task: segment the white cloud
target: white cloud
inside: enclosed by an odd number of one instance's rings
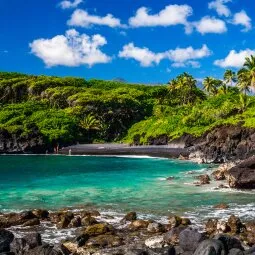
[[[218,14],[218,15],[228,17],[231,15],[231,11],[230,10],[226,5],[226,3],[231,2],[233,1],[231,0],[216,0],[214,1],[213,1],[208,4],[208,8],[211,9],[215,9]]]
[[[203,45],[202,48],[198,49],[195,49],[192,47],[191,46],[186,48],[177,48],[174,50],[169,50],[167,53],[168,58],[172,61],[175,63],[173,64],[175,67],[179,65],[184,64],[185,66],[185,62],[190,60],[199,59],[210,56],[212,54],[207,45]],[[193,66],[198,66],[197,63],[192,62],[188,63]]]
[[[200,63],[194,60],[205,58],[204,57],[211,55],[211,52],[205,44],[199,49],[193,49],[193,47],[181,48],[176,48],[175,50],[171,50],[159,53],[155,53],[147,48],[142,48],[136,47],[133,43],[129,43],[123,47],[122,51],[119,52],[119,57],[127,59],[134,59],[139,62],[141,66],[147,67],[155,64],[159,64],[163,59],[167,59],[174,63],[171,65],[174,67],[179,67],[190,66],[194,68],[200,67]]]
[[[74,29],[66,31],[65,35],[58,35],[50,39],[38,39],[29,44],[32,53],[39,58],[43,60],[47,67],[58,66],[60,65],[65,66],[76,66],[85,65],[92,66],[99,63],[107,63],[111,61],[111,58],[105,54],[100,50],[100,47],[108,43],[105,38],[98,34],[91,36],[84,34],[80,34]]]
[[[119,19],[114,17],[112,14],[107,14],[107,15],[103,17],[95,15],[91,15],[86,11],[80,9],[76,9],[78,10],[75,10],[70,19],[67,23],[68,23],[69,26],[71,26],[88,27],[94,25],[102,25],[112,27],[124,27]]]
[[[217,66],[219,66],[223,68],[231,67],[238,68],[242,67],[245,61],[245,58],[250,56],[251,55],[255,55],[255,50],[247,49],[245,50],[241,50],[238,52],[234,50],[231,50],[228,55],[223,59],[217,60],[213,63]]]
[[[235,25],[240,25],[244,26],[243,32],[247,32],[247,31],[251,30],[252,26],[251,21],[251,19],[244,10],[243,10],[239,12],[234,15],[232,23]]]
[[[188,5],[168,5],[162,10],[158,13],[153,15],[149,14],[149,9],[145,7],[142,7],[138,9],[134,17],[129,18],[129,25],[133,27],[142,27],[167,26],[171,26],[180,24],[185,26],[186,30],[186,32],[189,32],[189,24],[187,20],[187,19],[193,12],[192,8]]]
[[[84,1],[82,0],[75,0],[72,2],[68,0],[63,0],[65,1],[60,2],[59,6],[63,9],[68,9],[75,8]]]
[[[161,60],[165,57],[165,54],[163,53],[155,53],[144,47],[144,48],[135,47],[133,43],[129,43],[123,47],[122,51],[119,52],[119,57],[121,58],[130,59],[134,59],[139,62],[141,66],[146,67],[151,66],[154,64],[159,64]]]
[[[210,33],[215,33],[219,34],[223,33],[227,31],[226,23],[222,20],[218,19],[214,17],[204,16],[200,21],[196,22],[194,22],[194,25],[199,33],[203,34]]]

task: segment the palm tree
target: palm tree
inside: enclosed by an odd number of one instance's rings
[[[239,109],[242,114],[247,108],[248,108],[251,103],[250,100],[246,94],[240,94],[240,107]]]
[[[249,59],[249,57],[246,57],[245,61],[244,66],[249,72],[251,77],[251,86],[254,87],[255,87],[255,56],[251,55]]]
[[[246,95],[247,92],[250,92],[251,81],[250,80],[250,75],[245,68],[241,68],[243,69],[239,70],[237,76],[238,76],[238,80],[237,85],[240,91],[244,93]]]
[[[96,118],[96,117],[91,114],[88,114],[84,119],[80,121],[80,127],[85,130],[87,131],[88,139],[89,142],[90,138],[90,131],[95,130],[93,131],[97,131],[101,129],[102,127],[101,122],[97,119]]]
[[[236,73],[231,70],[229,70],[229,69],[225,71],[224,76],[224,81],[227,87],[228,86],[232,86],[234,81],[235,83],[236,81]]]
[[[216,94],[217,90],[215,79],[211,77],[206,77],[203,81],[203,87],[205,91],[209,94]]]
[[[249,83],[249,87],[251,87],[255,88],[255,56],[250,55],[252,56],[248,57],[246,57],[245,61],[244,66],[239,72],[239,79],[241,79],[241,82],[244,83],[244,82],[248,84],[245,85],[246,88]]]

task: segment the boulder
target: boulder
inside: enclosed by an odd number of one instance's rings
[[[181,218],[181,225],[187,226],[192,224],[191,223],[190,219],[186,218]]]
[[[242,232],[244,228],[244,226],[241,222],[240,218],[236,217],[235,215],[231,215],[227,222],[228,225],[230,229],[230,232],[233,234],[238,234]]]
[[[245,160],[236,166],[232,168],[229,170],[228,181],[229,185],[231,188],[244,189],[255,189],[255,156],[254,156],[250,158],[246,160]]]
[[[2,215],[0,218],[0,228],[7,228],[13,226],[22,225],[26,222],[30,220],[38,218],[31,212],[33,211],[25,211],[27,212],[17,213],[13,213]]]
[[[123,239],[116,235],[100,235],[89,239],[86,244],[86,247],[97,247],[102,248],[106,247],[108,248],[115,247],[119,246],[123,244]]]
[[[245,251],[244,252],[245,255],[255,255],[255,246],[254,246],[249,249]]]
[[[234,248],[230,250],[228,254],[229,255],[244,255],[243,251],[235,248]]]
[[[99,211],[95,210],[91,211],[85,211],[81,212],[81,218],[87,217],[90,216],[95,217],[99,217],[101,215]]]
[[[4,229],[0,229],[0,253],[3,252],[9,252],[10,250],[10,245],[14,238],[14,235],[9,231]]]
[[[206,222],[205,227],[205,231],[209,234],[207,235],[211,235],[217,232],[217,229],[218,219],[210,219]]]
[[[222,242],[226,251],[227,252],[228,252],[232,249],[237,249],[243,251],[244,249],[241,243],[237,238],[224,234],[219,234],[215,236],[214,239],[219,240]]]
[[[89,226],[96,224],[98,224],[98,222],[94,217],[90,216],[87,216],[81,219],[81,225],[86,227]]]
[[[171,215],[173,216],[169,216],[168,221],[169,219],[169,224],[170,224],[172,228],[177,227],[180,225],[181,225],[182,221],[182,218],[176,215]]]
[[[46,244],[39,246],[24,253],[24,255],[63,255],[63,254],[60,249],[57,248],[52,245]]]
[[[230,231],[230,227],[228,226],[227,222],[226,222],[223,220],[218,220],[216,230],[217,233],[226,233]]]
[[[187,228],[184,226],[177,226],[179,227],[175,227],[171,229],[171,230],[164,234],[164,241],[169,244],[175,245],[179,243],[179,236],[181,232],[185,229]]]
[[[147,231],[151,233],[157,233],[164,232],[165,230],[164,224],[163,226],[162,224],[155,222],[151,223],[150,222],[147,228]]]
[[[137,216],[136,212],[130,212],[126,214],[122,220],[122,221],[126,222],[124,221],[133,221],[137,220]]]
[[[162,248],[164,245],[164,238],[161,234],[160,236],[154,236],[149,238],[145,240],[145,245],[150,248]]]
[[[229,206],[227,204],[223,203],[219,204],[218,204],[213,207],[216,209],[224,210],[229,208]]]
[[[71,220],[68,226],[70,228],[76,228],[81,226],[81,218],[78,216],[77,216]]]
[[[183,251],[189,251],[194,252],[198,246],[200,242],[206,239],[206,235],[203,233],[198,232],[196,229],[188,228],[187,228],[179,233],[179,244]]]
[[[27,221],[23,224],[24,227],[31,226],[41,225],[40,224],[40,220],[37,218],[33,218],[35,219],[31,219]]]
[[[22,238],[15,238],[11,244],[10,246],[10,250],[16,254],[18,255],[22,255],[29,250],[42,245],[41,235],[38,233],[31,233],[26,235]]]
[[[42,220],[47,219],[48,219],[49,215],[49,212],[47,210],[41,209],[35,209],[34,211],[33,209],[33,214],[40,219],[44,219]]]
[[[89,239],[89,235],[85,234],[83,234],[79,236],[76,238],[76,240],[78,247],[84,246]]]
[[[131,222],[129,226],[127,227],[131,230],[137,230],[145,228],[147,228],[149,224],[149,222],[144,220],[136,220],[132,222]]]
[[[207,240],[202,241],[198,246],[193,255],[226,255],[227,253],[224,248],[224,246],[222,242],[218,240],[211,239],[207,239]]]
[[[209,175],[205,174],[206,175],[202,175],[198,176],[200,186],[201,185],[211,184],[210,183],[210,179]]]
[[[97,223],[99,224],[95,224],[91,226],[89,226],[85,229],[84,234],[86,234],[90,236],[96,236],[105,234],[110,232],[114,232],[112,231],[114,230],[112,226],[107,224],[101,223]]]
[[[255,245],[255,221],[250,221],[245,224],[246,230],[246,236],[247,234],[246,240],[249,245]]]

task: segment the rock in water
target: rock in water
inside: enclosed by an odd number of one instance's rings
[[[250,158],[246,160],[245,160],[236,166],[232,168],[229,170],[228,181],[229,185],[231,188],[244,189],[255,189],[255,156],[254,156]]]
[[[9,231],[2,229],[0,229],[0,253],[3,252],[9,252],[10,250],[10,245],[14,238],[14,235]]]
[[[137,220],[137,216],[136,212],[130,212],[126,214],[122,221],[133,221]]]

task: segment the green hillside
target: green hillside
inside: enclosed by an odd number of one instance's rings
[[[204,90],[197,89],[196,80],[190,75],[186,73],[180,75],[167,84],[159,86],[149,86],[112,81],[90,80],[68,77],[64,78],[44,76],[37,76],[3,72],[0,73],[0,133],[3,132],[25,138],[32,133],[43,136],[45,143],[52,143],[69,144],[77,142],[114,142],[123,141],[132,143],[134,140],[147,145],[149,138],[164,135],[175,138],[187,133],[199,136],[213,127],[224,124],[242,125],[248,127],[255,127],[255,98],[250,93],[255,83],[255,57],[246,58],[246,65],[236,74],[228,69],[221,81],[207,76],[203,82]]]

